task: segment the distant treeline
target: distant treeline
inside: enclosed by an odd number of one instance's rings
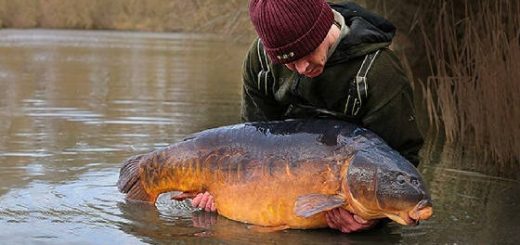
[[[163,32],[168,31],[210,32],[234,35],[238,38],[245,36],[251,37],[253,34],[247,11],[247,0],[14,0],[0,0],[0,26],[4,28],[43,28],[133,30]]]
[[[0,28],[42,28],[75,29],[122,30],[166,32],[206,32],[231,35],[238,40],[251,40],[255,35],[248,16],[248,0],[0,0]],[[367,0],[359,0],[358,3],[364,5]],[[342,2],[336,0],[330,2]]]

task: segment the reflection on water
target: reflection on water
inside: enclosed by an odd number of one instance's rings
[[[366,233],[346,235],[327,229],[308,231],[295,230],[270,233],[253,232],[247,225],[231,221],[219,216],[192,210],[187,203],[171,201],[166,194],[161,197],[156,207],[126,202],[115,186],[121,162],[129,156],[165,146],[191,133],[212,127],[239,122],[240,74],[241,60],[248,45],[232,43],[220,38],[202,35],[75,31],[24,31],[2,30],[0,34],[0,219],[0,239],[7,244],[32,243],[57,244],[125,244],[184,242],[205,244],[209,242],[231,244],[256,243],[278,243],[282,244],[305,243],[508,243],[520,240],[516,233],[520,227],[520,182],[457,169],[447,150],[429,156],[420,168],[431,188],[435,211],[433,218],[416,227],[402,227],[393,223]]]

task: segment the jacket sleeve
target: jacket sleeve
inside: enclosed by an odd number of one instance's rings
[[[369,90],[369,109],[362,118],[362,122],[363,126],[373,131],[381,137],[392,147],[416,166],[418,165],[420,160],[418,154],[424,142],[423,136],[418,128],[413,99],[413,92],[397,58],[388,50],[382,54],[374,64],[374,69],[380,71],[373,74],[372,78],[368,74],[368,81],[372,80],[376,86],[372,86],[372,91]]]
[[[268,60],[261,46],[259,39],[256,39],[251,46],[243,64],[242,78],[243,82],[241,108],[241,117],[242,121],[256,121],[277,120],[281,119],[286,107],[276,101],[273,95],[268,93],[268,91],[264,88],[268,80],[263,77],[269,75]],[[271,73],[270,81],[274,83],[274,79]]]

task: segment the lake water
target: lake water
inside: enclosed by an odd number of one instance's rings
[[[194,132],[213,127],[239,122],[241,62],[248,45],[233,42],[221,37],[197,34],[165,34],[90,31],[0,30],[0,240],[2,244],[229,244],[409,244],[512,244],[520,242],[520,181],[460,169],[449,148],[427,152],[420,168],[430,188],[434,204],[434,216],[416,227],[403,227],[393,223],[371,231],[348,235],[327,229],[303,231],[293,230],[269,233],[257,233],[244,224],[228,220],[220,216],[195,210],[186,202],[171,201],[166,195],[161,197],[156,206],[126,203],[116,187],[121,162],[130,156],[166,146]],[[478,159],[472,159],[469,164],[480,164]]]

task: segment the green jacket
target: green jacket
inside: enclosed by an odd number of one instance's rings
[[[287,69],[284,65],[272,64],[264,51],[260,39],[255,40],[250,48],[244,63],[243,76],[242,121],[254,121],[277,120],[292,118],[331,117],[352,122],[371,130],[380,136],[391,146],[416,165],[419,163],[418,153],[423,143],[423,138],[416,124],[412,90],[398,59],[388,47],[393,37],[395,29],[392,24],[352,3],[331,6],[343,15],[350,31],[342,40],[328,61],[322,74],[312,79],[300,75]],[[375,57],[371,63],[369,57]]]

